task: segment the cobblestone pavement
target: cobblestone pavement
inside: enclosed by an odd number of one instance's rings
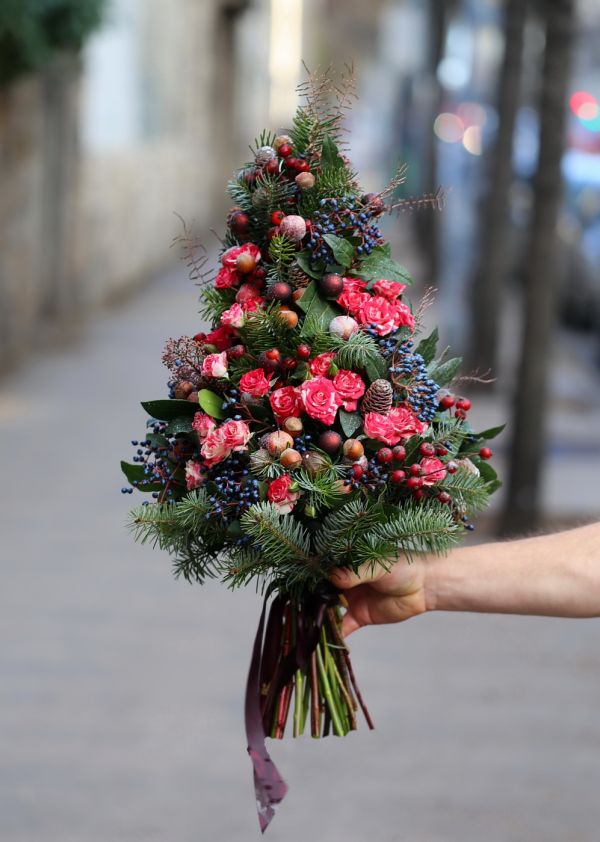
[[[151,287],[144,298],[96,321],[76,349],[47,353],[0,388],[0,463],[2,467],[0,626],[0,839],[5,842],[193,842],[218,839],[241,842],[259,838],[242,719],[242,692],[260,600],[252,591],[233,595],[213,584],[204,590],[171,580],[168,560],[149,548],[135,546],[122,527],[130,497],[121,497],[117,459],[129,456],[128,439],[139,436],[144,419],[137,400],[161,394],[165,378],[158,353],[168,332],[193,332],[197,326],[187,284],[178,273]],[[269,833],[270,842],[296,842],[309,838],[340,842],[482,842],[596,842],[600,837],[600,622],[435,614],[398,627],[366,630],[352,640],[354,664],[378,728],[319,745],[307,738],[274,746],[273,751],[291,790]],[[581,454],[581,477],[590,469],[589,454]]]

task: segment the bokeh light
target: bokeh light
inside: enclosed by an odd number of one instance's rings
[[[463,121],[456,114],[448,112],[443,112],[436,117],[433,127],[434,132],[439,139],[447,143],[456,143],[461,141],[463,137],[465,127]]]
[[[597,105],[597,100],[592,94],[586,91],[576,91],[571,96],[569,102],[570,107],[573,113],[578,117],[582,116],[580,113],[581,108],[590,105]]]
[[[486,110],[483,106],[476,102],[466,101],[459,104],[456,110],[456,114],[461,120],[465,126],[474,126],[483,127],[486,122],[487,117]]]
[[[478,156],[482,154],[482,145],[481,128],[477,125],[471,125],[466,128],[463,135],[462,142],[464,147],[470,154]]]

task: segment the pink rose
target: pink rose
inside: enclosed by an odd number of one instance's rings
[[[251,243],[247,243],[243,245],[231,247],[224,252],[221,257],[221,262],[223,267],[235,269],[238,256],[242,254],[249,254],[254,258],[256,262],[260,262],[261,256],[260,249],[255,245]]]
[[[358,313],[358,317],[362,325],[374,325],[377,333],[381,336],[389,334],[396,326],[396,306],[391,304],[387,299],[380,296],[374,296],[362,304]]]
[[[256,368],[246,373],[241,377],[239,385],[240,391],[253,397],[262,397],[269,391],[270,385],[270,374],[268,378],[262,368]]]
[[[394,318],[395,327],[406,326],[414,330],[415,322],[414,317],[408,306],[401,302],[395,302],[393,306],[395,311]]]
[[[313,376],[325,376],[328,374],[331,363],[335,356],[335,352],[327,352],[316,356],[309,361],[309,370]]]
[[[299,491],[291,491],[290,487],[293,481],[289,474],[285,474],[270,482],[267,492],[267,498],[278,510],[280,514],[290,514],[300,496]]]
[[[365,414],[363,425],[365,433],[368,437],[384,443],[390,446],[395,445],[400,439],[389,416],[374,412],[370,412]]]
[[[421,461],[421,476],[424,485],[433,485],[437,483],[442,482],[446,475],[446,470],[441,460],[432,456],[431,458],[426,458]]]
[[[338,305],[353,315],[357,313],[363,303],[371,297],[365,290],[368,283],[362,280],[351,278],[343,278],[343,291],[336,300]]]
[[[239,328],[243,326],[245,321],[244,311],[242,307],[239,303],[234,303],[230,308],[222,313],[220,320],[221,325],[235,328]]]
[[[290,417],[300,417],[302,410],[302,404],[298,387],[285,386],[275,390],[270,396],[269,400],[274,414],[278,423],[280,423]]]
[[[242,304],[243,311],[247,314],[247,313],[254,312],[261,307],[265,300],[262,296],[257,295],[257,296],[246,299]]]
[[[202,485],[206,480],[206,475],[203,471],[203,467],[198,461],[191,460],[186,463],[185,471],[186,485],[188,491],[194,490]]]
[[[216,428],[213,432],[209,434],[203,443],[200,452],[206,466],[211,467],[227,458],[230,454],[230,450],[225,444],[222,433],[222,428]]]
[[[300,394],[304,408],[309,416],[327,425],[333,424],[336,416],[338,407],[343,403],[343,399],[338,395],[332,381],[322,376],[318,376],[303,383],[300,388]]]
[[[211,433],[212,433],[216,426],[215,421],[209,416],[201,412],[197,412],[194,416],[192,426],[200,439],[204,439]]]
[[[215,280],[215,287],[219,289],[225,289],[237,286],[240,282],[241,276],[239,272],[232,268],[225,266],[219,270]]]
[[[234,330],[227,326],[222,326],[217,328],[206,335],[205,342],[214,345],[220,351],[225,350],[231,346],[233,338],[238,336]]]
[[[373,289],[376,295],[384,297],[390,301],[394,301],[403,293],[406,288],[406,285],[399,282],[383,279],[379,279],[373,285]]]
[[[343,408],[347,411],[354,411],[357,407],[357,401],[365,392],[366,388],[365,384],[359,375],[349,370],[341,369],[335,376],[332,382],[338,394],[344,401]]]
[[[414,435],[421,435],[427,428],[427,424],[419,420],[413,412],[407,406],[400,406],[391,409],[388,415],[388,417],[392,424],[398,440],[405,440]]]
[[[233,451],[241,451],[245,450],[250,436],[250,430],[248,426],[244,421],[238,420],[229,420],[222,424],[220,428],[220,432],[223,443],[229,449]]]
[[[223,377],[227,376],[227,356],[225,351],[215,354],[210,354],[204,358],[202,368],[202,374],[211,377]]]

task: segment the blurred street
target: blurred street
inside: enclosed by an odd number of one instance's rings
[[[243,726],[243,689],[260,602],[252,591],[232,594],[213,583],[203,589],[172,580],[166,555],[134,544],[122,525],[132,498],[119,495],[118,457],[129,457],[128,440],[142,435],[144,416],[137,400],[162,395],[167,374],[160,364],[160,349],[170,330],[176,335],[197,332],[193,287],[180,271],[159,279],[135,300],[92,321],[78,348],[47,352],[0,384],[0,456],[5,488],[1,517],[3,583],[0,592],[0,832],[1,842],[191,842],[216,839],[238,842],[259,838]],[[598,839],[600,754],[600,620],[574,621],[491,616],[439,615],[424,617],[397,628],[368,629],[352,639],[354,666],[378,729],[319,744],[306,738],[273,746],[273,755],[291,789],[267,836],[273,842],[326,839],[330,842],[482,842],[594,842]],[[555,370],[557,402],[549,459],[546,510],[550,523],[592,510],[600,456],[584,444],[600,422],[598,404],[578,404],[572,392],[586,394],[585,369],[567,340]],[[489,397],[473,413],[473,423],[499,423],[507,409]]]

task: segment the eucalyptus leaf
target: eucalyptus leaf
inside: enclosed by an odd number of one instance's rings
[[[475,433],[478,439],[490,440],[494,438],[500,434],[505,428],[507,424],[502,424],[502,425],[487,429],[481,432]]]
[[[459,370],[462,360],[459,356],[440,363],[433,362],[428,369],[429,377],[435,381],[441,387],[445,387],[451,382]]]
[[[420,342],[415,351],[415,353],[420,354],[423,358],[426,364],[428,364],[434,359],[439,338],[438,330],[436,327],[431,334]]]
[[[222,407],[223,401],[222,397],[208,389],[201,389],[198,394],[199,402],[200,407],[209,415],[214,418],[221,419],[225,418],[225,414]]]
[[[352,271],[352,275],[368,281],[374,281],[380,279],[385,279],[399,282],[410,285],[412,280],[407,270],[390,256],[387,248],[380,246],[376,246],[371,253],[362,259],[359,264],[358,268]]]
[[[342,267],[347,268],[351,266],[354,255],[354,249],[351,243],[341,237],[331,234],[324,234],[323,238],[332,251],[335,259]]]
[[[339,315],[339,311],[335,310],[327,301],[320,296],[315,283],[311,282],[306,288],[302,296],[297,303],[306,315],[305,322],[310,326],[311,330],[317,325],[323,330],[327,330],[332,319]]]
[[[323,273],[316,268],[314,264],[311,264],[310,258],[308,252],[302,251],[297,254],[295,258],[297,264],[303,272],[313,279],[319,280]]]
[[[166,421],[170,421],[177,417],[184,415],[193,415],[197,410],[196,402],[176,399],[165,399],[163,400],[153,400],[140,403],[144,409],[152,418]]]
[[[167,429],[168,434],[173,435],[180,433],[190,433],[192,430],[192,426],[193,418],[189,415],[185,416],[179,416],[169,422]]]
[[[342,429],[346,437],[352,437],[355,432],[362,426],[362,416],[360,412],[348,412],[343,409],[339,409],[339,418]]]

